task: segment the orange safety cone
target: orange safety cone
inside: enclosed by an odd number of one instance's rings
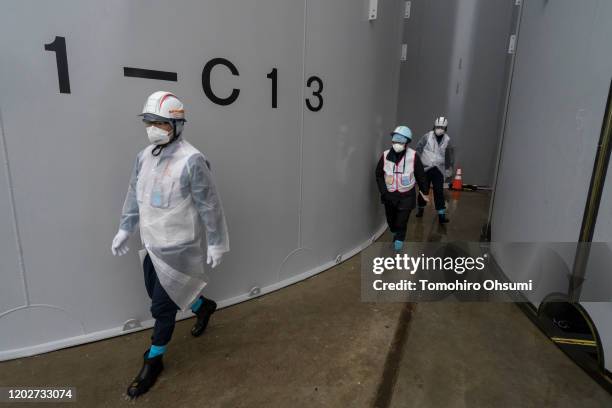
[[[463,189],[462,176],[462,169],[458,168],[454,179],[451,186],[452,190],[455,190],[460,191]]]

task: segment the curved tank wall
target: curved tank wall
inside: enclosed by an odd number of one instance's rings
[[[612,28],[606,21],[612,13],[612,3],[591,0],[582,2],[549,2],[545,0],[524,1],[505,130],[497,178],[491,224],[492,249],[499,264],[509,278],[518,281],[546,272],[572,271],[576,245],[567,245],[568,250],[558,254],[558,265],[540,263],[549,242],[576,242],[579,238],[609,91],[612,68],[612,54],[599,51],[608,46]],[[599,331],[607,370],[612,370],[612,345],[611,302],[581,302]],[[612,223],[610,177],[609,169],[592,241],[610,244],[612,237]],[[593,249],[589,261],[584,288],[588,289],[602,277],[600,265],[609,266],[612,260],[597,258]],[[526,250],[510,251],[509,242],[537,242],[540,246],[522,246]],[[528,300],[537,307],[549,293],[528,294]],[[560,284],[558,292],[567,293],[568,282],[565,278]]]
[[[589,1],[578,3],[564,2],[558,3],[541,0],[532,0],[524,3],[504,137],[497,179],[492,224],[492,237],[493,241],[522,242],[574,242],[578,239],[604,113],[610,82],[611,55],[599,52],[598,47],[608,44],[612,29],[603,23],[612,4]],[[572,19],[572,25],[567,24],[567,19]]]
[[[110,251],[134,158],[147,142],[138,116],[147,95],[158,89],[175,92],[186,104],[188,122],[183,135],[209,157],[227,216],[231,248],[222,265],[210,272],[211,282],[204,292],[224,306],[286,286],[323,270],[360,250],[383,231],[383,216],[372,172],[395,119],[402,12],[402,1],[379,0],[377,20],[368,21],[367,2],[340,0],[185,1],[176,3],[144,1],[79,2],[74,0],[50,2],[23,1],[6,4],[0,17],[1,72],[0,85],[1,160],[0,181],[0,360],[38,353],[140,329],[123,323],[133,319],[144,327],[151,326],[149,305],[138,260],[139,236],[132,237],[129,255],[115,258]],[[218,57],[225,60],[210,72],[210,91],[222,100],[237,94],[232,104],[215,104],[204,92],[202,71],[207,62]],[[124,67],[173,72],[161,80],[126,76]]]

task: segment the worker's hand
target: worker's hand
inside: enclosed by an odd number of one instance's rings
[[[419,193],[423,200],[427,203],[429,203],[429,201],[430,201],[428,196],[426,195],[421,191],[419,191]]]
[[[207,264],[211,265],[213,269],[221,263],[224,252],[218,248],[216,248],[213,246],[209,246],[207,249]]]
[[[114,256],[121,256],[127,254],[129,250],[129,247],[127,247],[127,241],[130,235],[127,231],[120,229],[117,233],[112,242],[111,250]]]

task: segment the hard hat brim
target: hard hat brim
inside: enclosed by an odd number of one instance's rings
[[[144,120],[152,122],[156,121],[170,123],[174,120],[177,121],[181,121],[186,122],[186,119],[179,119],[165,118],[165,117],[150,113],[142,113],[138,115],[136,115],[142,117],[143,119]]]
[[[404,143],[408,143],[412,139],[398,133],[392,133],[392,141],[395,142]]]

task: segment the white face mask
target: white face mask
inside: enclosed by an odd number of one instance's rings
[[[437,136],[440,136],[444,134],[446,132],[442,129],[435,129],[434,131]]]
[[[404,151],[405,147],[405,145],[400,143],[393,143],[392,146],[393,150],[397,153]]]
[[[167,144],[170,140],[170,132],[164,130],[160,128],[154,126],[150,126],[146,128],[148,138],[151,143],[157,145]]]

